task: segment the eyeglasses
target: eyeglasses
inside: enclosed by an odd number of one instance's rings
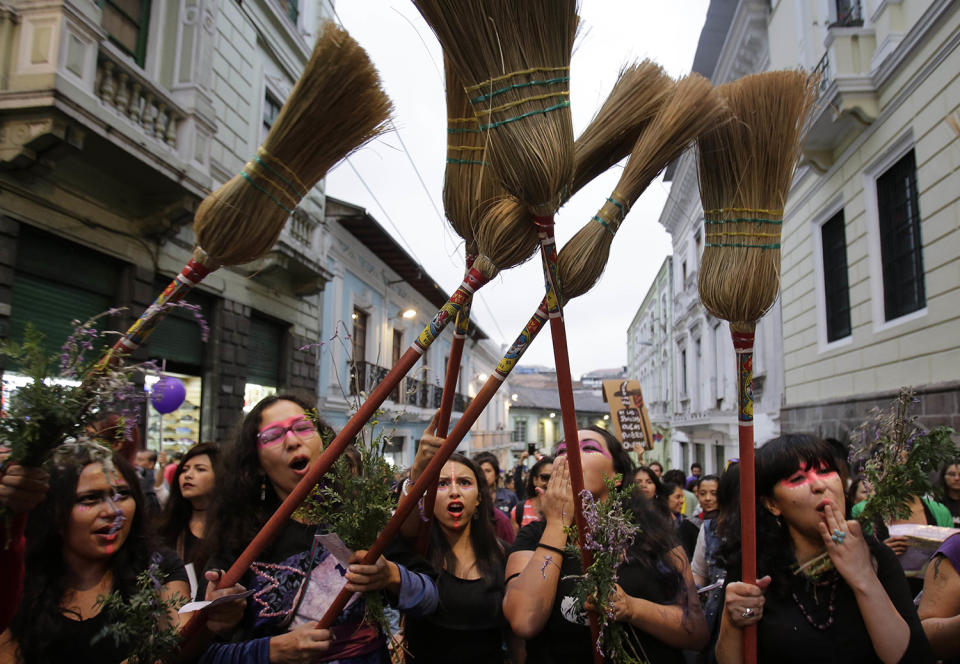
[[[305,418],[301,415],[284,421],[270,424],[259,432],[257,439],[259,447],[268,447],[279,443],[285,439],[288,432],[292,432],[301,440],[309,438],[317,432],[316,425],[310,420]]]
[[[543,482],[549,482],[549,481],[551,477],[551,473],[539,473],[538,475],[539,479]]]

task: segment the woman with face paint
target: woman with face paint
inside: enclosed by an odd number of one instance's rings
[[[742,664],[743,629],[752,623],[758,626],[759,661],[805,664],[828,661],[855,664],[932,663],[934,659],[916,612],[904,574],[893,551],[871,537],[865,537],[857,521],[845,520],[844,488],[830,448],[823,441],[807,435],[784,435],[757,449],[756,465],[758,583],[728,583],[715,656],[720,664]],[[720,521],[728,580],[740,576],[740,543],[738,519]],[[803,565],[826,552],[832,568],[812,575],[803,572]]]
[[[205,561],[201,555],[201,547],[205,534],[207,511],[213,499],[215,484],[215,464],[218,454],[217,445],[210,443],[201,443],[188,450],[177,466],[167,502],[157,532],[167,546],[174,549],[187,566],[191,564],[198,570],[203,570]]]
[[[503,591],[505,552],[503,543],[495,535],[492,515],[493,507],[483,471],[471,460],[460,454],[453,454],[442,468],[439,479],[429,546],[426,556],[436,573],[439,601],[436,612],[422,617],[407,615],[404,632],[407,643],[407,662],[413,664],[429,664],[453,661],[464,664],[495,664],[503,661],[504,623],[501,606]],[[429,428],[424,439],[437,440]]]
[[[574,577],[582,573],[578,559],[565,553],[567,538],[565,528],[574,522],[574,501],[564,442],[557,449],[553,472],[541,500],[545,519],[521,528],[507,561],[504,613],[514,633],[526,640],[528,664],[593,661],[587,616],[576,609],[573,595]],[[683,663],[682,649],[698,649],[706,645],[707,633],[686,556],[676,540],[668,516],[639,491],[630,491],[630,510],[641,531],[624,553],[625,560],[619,570],[613,601],[614,619],[625,624],[632,647],[653,663]],[[603,501],[609,493],[604,478],[619,476],[621,482],[633,482],[633,464],[618,440],[603,429],[591,428],[578,431],[582,460],[584,486],[596,500]]]
[[[10,628],[0,638],[0,662],[82,663],[87,662],[120,663],[129,654],[109,637],[90,643],[107,624],[98,599],[115,591],[127,596],[136,591],[136,577],[157,561],[162,580],[162,598],[169,599],[179,595],[186,602],[189,591],[182,562],[173,552],[156,548],[147,533],[144,512],[144,502],[135,470],[123,457],[96,443],[69,443],[57,449],[49,469],[50,490],[29,521],[27,532],[26,576],[20,608]],[[231,629],[242,613],[243,599],[213,608],[208,626],[215,631]],[[158,619],[175,626],[187,617],[171,613]],[[226,591],[211,592],[207,599],[243,590],[238,586]]]
[[[381,556],[373,566],[356,563],[365,552],[357,551],[347,560],[340,560],[323,546],[324,524],[310,523],[295,514],[253,563],[242,582],[255,591],[240,624],[227,641],[214,643],[206,650],[206,660],[220,664],[276,664],[300,662],[339,662],[343,664],[379,664],[387,658],[386,639],[378,627],[363,621],[366,600],[358,596],[351,601],[329,629],[317,629],[317,623],[342,587],[355,592],[385,590],[392,605],[413,615],[433,611],[436,605],[436,586],[427,575],[416,573]],[[323,452],[325,439],[333,438],[334,430],[308,413],[314,406],[297,395],[266,396],[244,417],[238,437],[222,449],[222,463],[207,539],[213,551],[207,564],[225,568],[232,563]]]

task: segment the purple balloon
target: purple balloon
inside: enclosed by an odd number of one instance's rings
[[[184,384],[181,380],[168,376],[162,378],[155,383],[151,391],[151,402],[155,410],[162,414],[168,414],[178,409],[184,401],[186,396],[186,389]]]

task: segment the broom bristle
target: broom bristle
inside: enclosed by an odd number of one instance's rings
[[[536,226],[531,222],[528,210],[515,198],[505,197],[484,206],[480,222],[476,227],[476,240],[478,255],[474,267],[489,279],[493,278],[498,272],[518,265],[530,258],[539,246],[539,239]]]
[[[613,238],[628,211],[660,171],[681,155],[699,134],[711,127],[722,111],[723,105],[715,90],[708,80],[698,74],[691,74],[677,83],[653,118],[642,131],[625,166],[615,190],[595,217],[573,236],[558,256],[558,268],[564,296],[570,298],[583,294],[595,285],[604,270]]]
[[[479,124],[460,80],[448,58],[445,58],[446,98],[448,118],[447,137],[448,142],[443,191],[443,202],[446,216],[454,230],[466,243],[469,253],[475,253],[474,228],[479,220],[481,207],[504,195],[496,176],[485,158],[487,134],[479,129]]]
[[[436,36],[464,82],[482,129],[489,129],[489,146],[487,157],[505,189],[521,201],[535,214],[548,216],[558,209],[562,191],[570,184],[573,166],[573,137],[569,103],[569,63],[577,23],[576,0],[479,0],[472,2],[450,2],[446,0],[413,0]]]
[[[698,141],[700,191],[705,220],[705,241],[699,276],[699,293],[705,308],[719,318],[729,321],[734,329],[752,330],[756,322],[773,304],[779,291],[782,218],[809,111],[815,99],[816,81],[800,71],[775,71],[745,77],[717,88],[729,108],[729,117],[704,134]]]
[[[624,68],[608,96],[594,117],[575,142],[575,165],[571,196],[596,177],[607,170],[630,153],[644,127],[653,118],[674,86],[673,81],[659,65],[648,59]]]
[[[249,262],[265,254],[276,241],[286,220],[306,193],[338,162],[354,150],[383,132],[391,112],[391,103],[381,88],[379,77],[365,51],[343,30],[331,22],[325,22],[310,60],[257,154],[244,169],[202,202],[195,216],[194,229],[198,243],[217,264],[235,265]]]

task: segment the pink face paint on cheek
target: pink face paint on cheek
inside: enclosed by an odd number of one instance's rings
[[[784,488],[788,489],[804,487],[816,481],[823,482],[829,481],[837,477],[837,471],[832,471],[825,474],[821,474],[821,468],[812,468],[807,470],[799,471],[803,479],[797,478],[796,482],[792,480],[796,477],[796,473],[778,483]]]

